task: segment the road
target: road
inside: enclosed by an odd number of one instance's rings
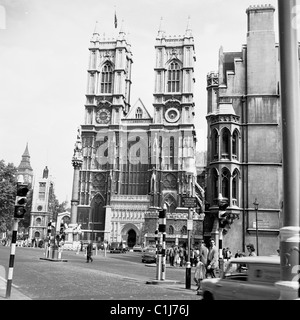
[[[146,284],[147,281],[156,279],[156,264],[150,265],[141,263],[141,253],[129,252],[125,254],[113,254],[101,252],[94,256],[94,263],[86,263],[86,259],[83,252],[76,254],[72,251],[67,251],[63,252],[62,257],[67,262],[54,262],[41,259],[44,258],[44,249],[36,248],[29,248],[17,247],[16,250],[13,275],[13,285],[23,294],[33,300],[150,300],[200,300],[200,297],[196,295],[196,286],[192,283],[191,289],[185,289],[185,268],[174,268],[168,267],[166,270],[166,280],[171,280],[181,282],[178,284],[170,284],[168,283],[161,285]],[[0,266],[4,266],[7,274],[10,251],[10,247],[0,246]]]

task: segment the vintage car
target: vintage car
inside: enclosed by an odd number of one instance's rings
[[[222,278],[208,278],[203,280],[201,285],[203,300],[275,300],[279,299],[280,293],[279,289],[275,286],[275,282],[280,280],[280,256],[258,256],[256,257],[242,257],[231,259],[227,266]]]
[[[155,263],[156,261],[156,248],[154,247],[149,247],[145,248],[143,253],[142,256],[142,262],[145,263]]]
[[[127,248],[120,243],[118,242],[112,242],[109,247],[110,254],[111,253],[125,253],[129,250]]]
[[[143,249],[141,245],[136,244],[136,245],[133,246],[133,252],[143,252]]]

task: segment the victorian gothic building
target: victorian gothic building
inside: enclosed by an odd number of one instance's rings
[[[223,235],[223,247],[229,246],[234,253],[237,249],[244,250],[247,243],[256,243],[256,227],[258,232],[260,254],[274,254],[279,246],[278,234],[280,226],[280,215],[282,203],[282,150],[280,101],[279,96],[279,53],[278,46],[275,42],[274,21],[274,8],[270,5],[263,6],[250,6],[246,11],[248,19],[247,28],[247,44],[243,46],[241,52],[224,52],[221,46],[219,53],[219,71],[207,74],[207,103],[208,143],[207,147],[208,161],[207,207],[208,211],[207,230],[209,236],[215,236],[219,233],[217,204],[219,193],[228,200],[229,204],[228,210],[230,231]],[[256,212],[254,203],[256,199],[259,205]]]
[[[156,40],[154,53],[156,57],[154,69],[155,77],[153,117],[139,98],[132,106],[130,99],[133,56],[126,34],[121,28],[116,39],[107,39],[99,33],[96,26],[89,46],[90,58],[88,69],[88,81],[86,97],[84,124],[79,129],[73,157],[74,175],[71,208],[71,222],[80,224],[87,239],[124,242],[130,247],[137,243],[153,243],[158,223],[158,209],[165,207],[167,212],[167,244],[187,242],[186,226],[188,209],[183,206],[182,197],[194,196],[197,200],[196,212],[202,211],[203,191],[196,181],[195,152],[196,137],[194,125],[195,108],[193,99],[195,50],[192,32],[188,23],[185,34],[178,37],[168,37],[160,26]],[[200,239],[202,225],[195,211],[194,216],[194,240]]]

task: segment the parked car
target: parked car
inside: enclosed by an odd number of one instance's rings
[[[156,248],[154,247],[146,247],[142,255],[142,262],[145,263],[156,263]]]
[[[118,242],[112,242],[110,245],[110,253],[125,253],[127,252],[127,248],[123,246]]]
[[[143,252],[143,249],[141,245],[134,245],[133,248],[133,252]]]
[[[258,256],[256,257],[242,257],[231,259],[224,273],[222,278],[209,278],[203,280],[201,285],[202,289],[203,300],[275,300],[279,299],[280,293],[279,289],[275,286],[275,282],[280,280],[280,256]]]

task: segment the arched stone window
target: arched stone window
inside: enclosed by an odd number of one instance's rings
[[[174,228],[171,224],[168,229],[168,234],[173,235],[174,233]]]
[[[222,196],[228,199],[229,199],[230,183],[230,173],[228,169],[226,168],[225,167],[222,171],[221,180]]]
[[[186,235],[187,233],[187,227],[185,226],[184,225],[181,229],[181,233],[182,235]]]
[[[101,90],[100,88],[101,93],[112,93],[112,83],[113,73],[112,68],[110,64],[105,64],[102,69],[101,74]]]
[[[174,61],[170,63],[168,70],[168,78],[167,82],[168,88],[168,92],[179,92],[180,90],[180,67],[178,63]]]
[[[238,160],[239,157],[238,156],[239,149],[238,146],[239,137],[238,132],[239,131],[235,130],[232,137],[232,158]]]
[[[39,216],[37,219],[36,217],[35,223],[36,221],[36,225],[40,225],[41,223],[41,219]]]
[[[213,199],[217,199],[218,197],[219,192],[218,181],[219,176],[217,171],[214,167],[212,170],[212,189]]]
[[[214,129],[212,133],[212,160],[218,160],[219,156],[218,158],[218,148],[219,140],[218,133],[216,129]]]
[[[176,201],[172,195],[170,194],[168,194],[165,198],[163,202],[164,203],[166,204],[167,208],[167,213],[174,213],[176,209],[177,205]],[[162,205],[163,207],[163,204]]]
[[[221,155],[223,159],[229,159],[230,153],[230,133],[228,129],[226,127],[222,132],[222,146],[221,144],[222,155]]]
[[[240,205],[239,204],[239,172],[236,168],[233,173],[232,184],[232,204],[236,206]]]

